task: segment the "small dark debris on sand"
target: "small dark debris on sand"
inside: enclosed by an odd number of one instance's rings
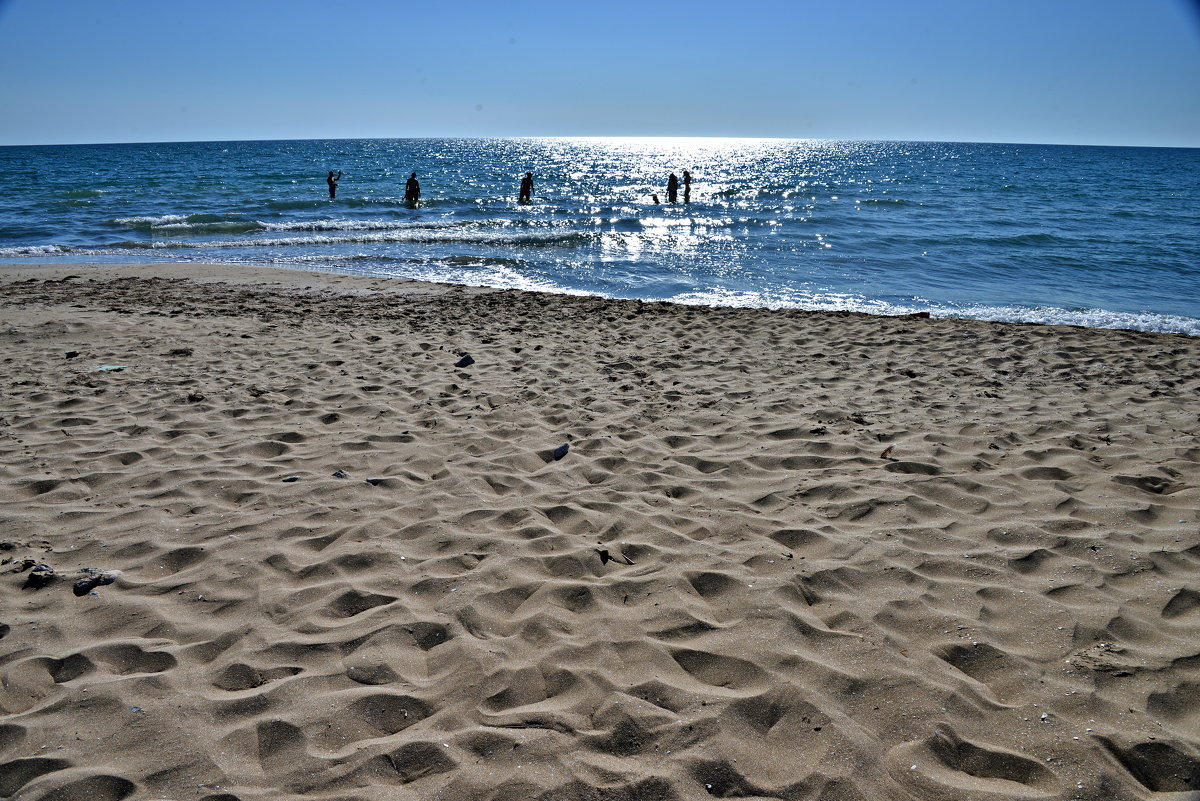
[[[50,565],[43,563],[37,563],[30,571],[22,588],[36,590],[47,586],[56,580],[58,576],[54,570]]]
[[[96,568],[84,568],[82,571],[83,575],[73,584],[73,592],[78,598],[86,595],[99,586],[104,586],[113,583],[118,575],[112,571],[103,571]]]
[[[610,561],[618,562],[622,564],[631,565],[635,564],[633,561],[618,553],[613,553],[606,549],[602,549],[598,548],[597,551],[600,557],[602,564],[606,564]]]

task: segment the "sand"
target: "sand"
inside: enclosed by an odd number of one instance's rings
[[[0,267],[0,796],[22,799],[440,799],[666,801],[718,798],[841,799],[1197,799],[1200,793],[1200,339],[1124,331],[781,311],[711,309],[486,290],[278,270],[193,265]]]

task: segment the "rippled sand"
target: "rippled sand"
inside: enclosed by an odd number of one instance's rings
[[[1116,331],[792,312],[687,308],[236,267],[0,267],[0,796],[61,801],[144,799],[634,799],[1167,799],[1200,786],[1200,339]],[[85,567],[115,581],[71,591]]]

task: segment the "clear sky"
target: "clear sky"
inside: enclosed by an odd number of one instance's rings
[[[510,0],[0,0],[0,144],[438,136],[729,136],[1114,144],[1200,147],[1200,10],[1192,0]]]

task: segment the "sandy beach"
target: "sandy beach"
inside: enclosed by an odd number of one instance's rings
[[[158,265],[0,266],[0,796],[32,801],[327,799],[486,801],[696,801],[715,797],[832,801],[1167,800],[1200,799],[1200,338],[1124,331],[829,313],[688,307],[241,267]]]

